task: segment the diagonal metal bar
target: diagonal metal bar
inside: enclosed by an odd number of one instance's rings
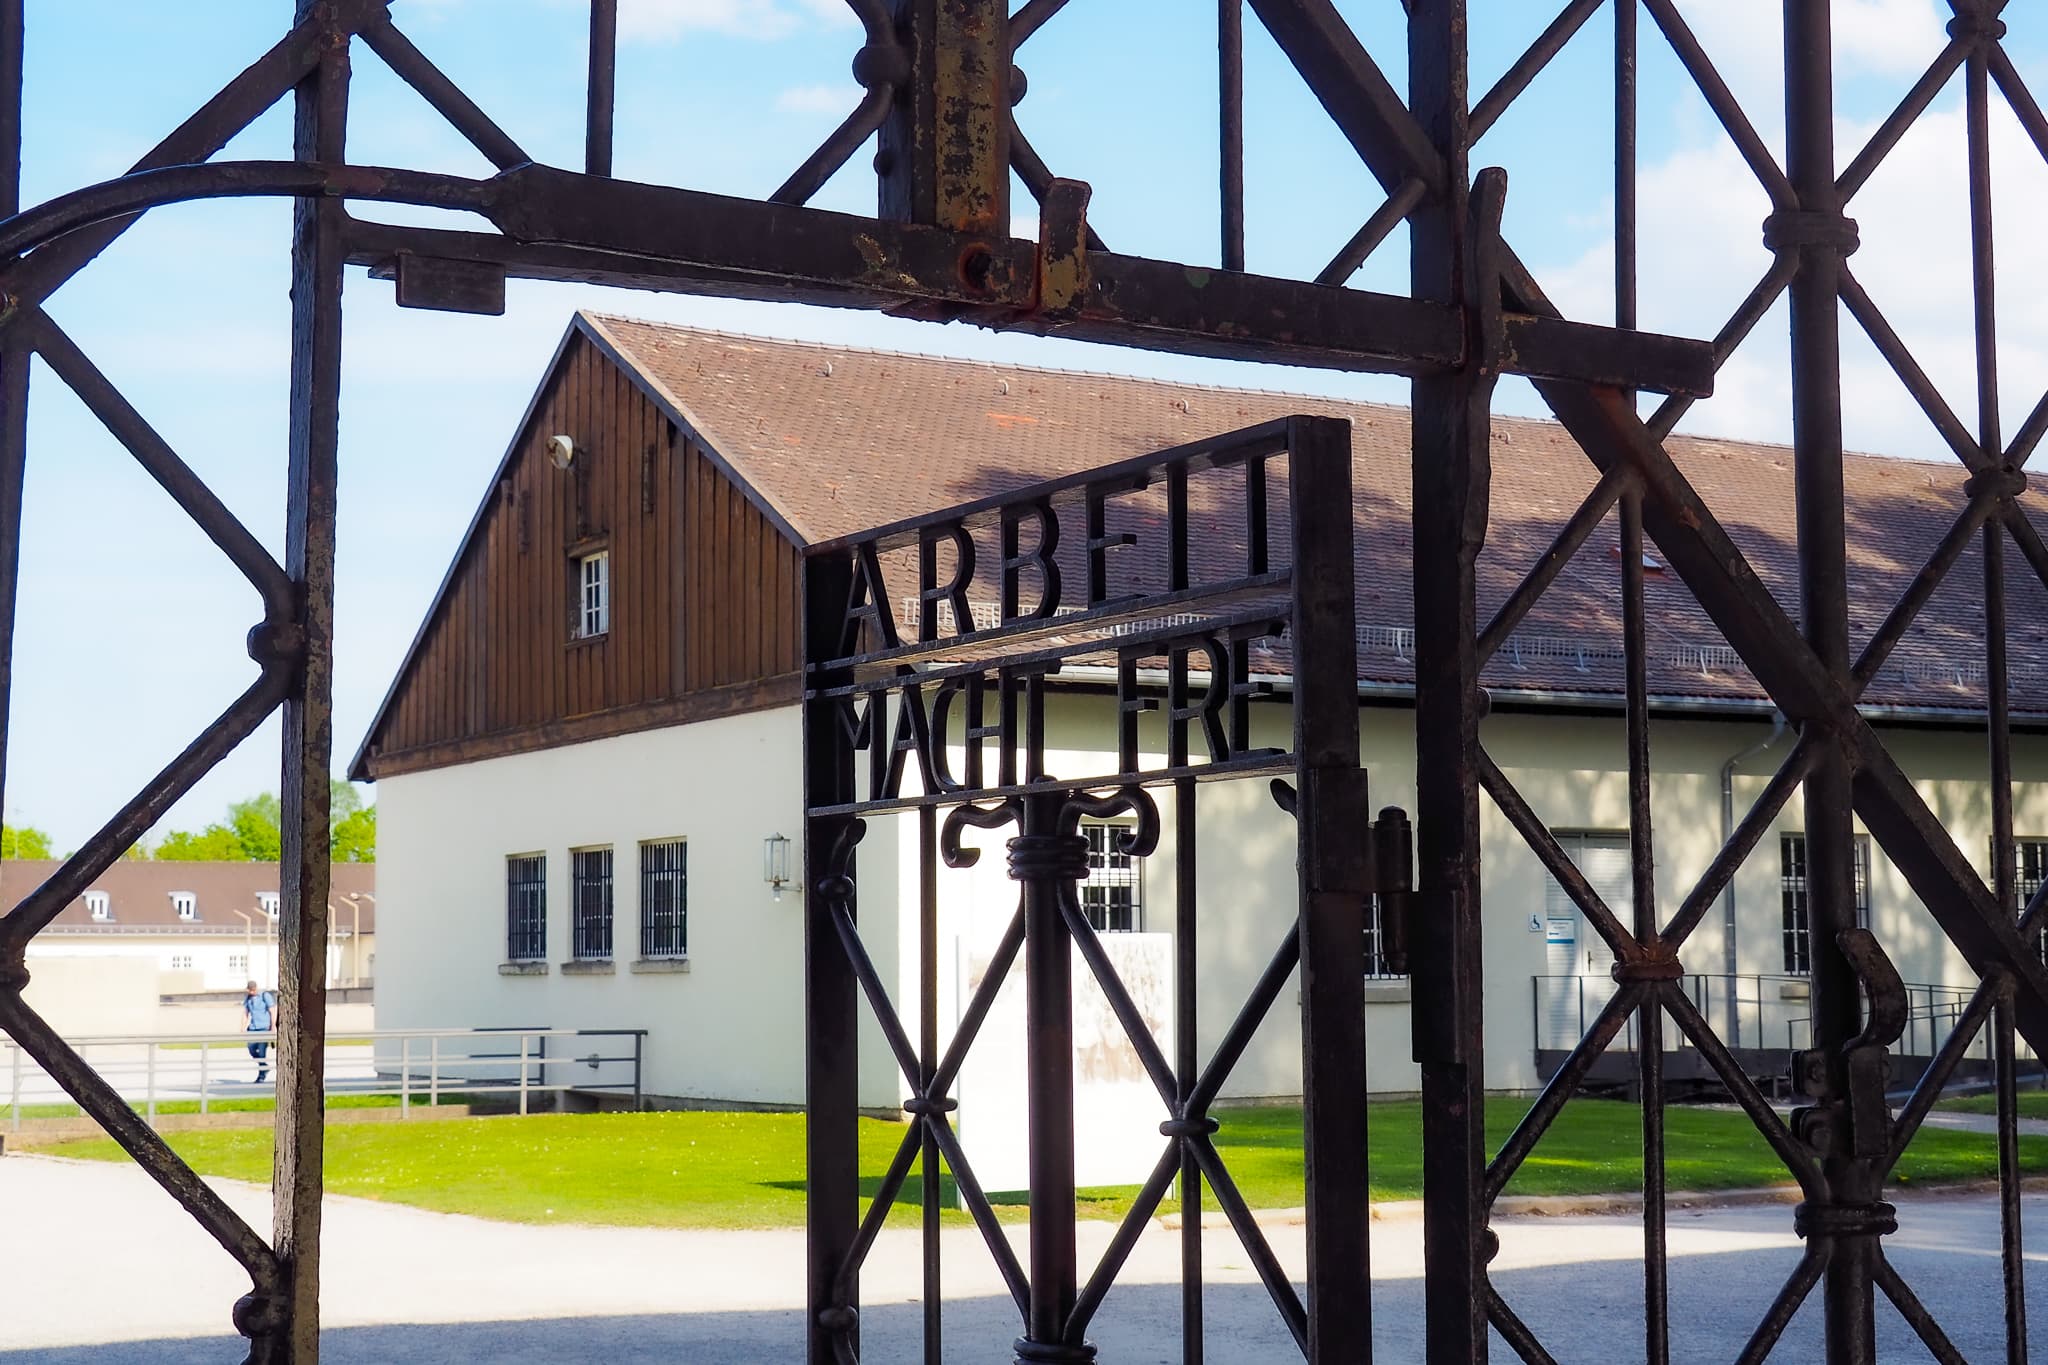
[[[829,912],[833,925],[873,1014],[906,1081],[915,1088],[920,1082],[922,1071],[917,1052],[902,1023],[850,916],[842,902],[833,905]]]
[[[1777,210],[1796,209],[1799,198],[1785,173],[1671,0],[1643,0],[1644,4],[1738,150]]]
[[[1447,169],[1432,142],[1331,0],[1250,0],[1251,7],[1387,194],[1395,194],[1406,180],[1419,179],[1433,196],[1445,192]]]
[[[378,21],[364,26],[359,36],[397,74],[497,168],[502,170],[534,159],[392,23],[387,10]]]
[[[957,1191],[989,1250],[1021,1317],[1028,1312],[1030,1288],[1028,1278],[966,1156],[950,1123],[939,1113],[927,1117],[932,1133],[954,1178]]]
[[[1846,264],[1840,268],[1839,295],[1909,393],[1960,460],[1975,472],[1989,467],[1994,460],[1966,428]]]
[[[1773,1301],[1737,1359],[1737,1365],[1760,1365],[1768,1359],[1783,1334],[1827,1269],[1832,1243],[1823,1238],[1807,1242],[1800,1261]]]
[[[1893,1122],[1891,1140],[1881,1169],[1887,1174],[1894,1169],[1937,1101],[1941,1098],[1950,1078],[1977,1038],[1996,1001],[1996,992],[1987,984],[1980,984],[1921,1076],[1908,1100]]]
[[[1855,810],[1974,971],[1982,978],[2007,971],[2015,980],[2014,1009],[2019,1029],[2037,1052],[2048,1052],[2048,969],[2035,950],[2022,940],[2016,922],[1992,895],[1967,858],[1871,728],[1860,718],[1845,736],[1856,761],[1854,788]]]
[[[1645,948],[1611,910],[1520,793],[1483,748],[1479,752],[1479,781],[1484,789],[1559,885],[1580,909],[1620,961],[1636,961],[1645,956]]]
[[[1049,20],[1066,7],[1068,0],[1029,0],[1010,18],[1010,43],[1013,51],[1024,44]]]
[[[1011,165],[1041,207],[1056,178],[1035,148],[1013,120],[1010,137]],[[1085,228],[1089,248],[1093,251],[1104,252],[1109,250],[1092,225]]]
[[[896,99],[897,89],[892,83],[882,82],[869,87],[858,105],[769,198],[771,202],[795,205],[806,204],[886,120]]]
[[[2048,119],[2025,82],[2014,67],[2009,56],[2001,46],[1993,45],[1988,53],[1990,72],[2017,119],[2040,154],[2048,159]]]
[[[1089,968],[1170,1115],[1178,1109],[1178,1083],[1171,1066],[1103,948],[1074,891],[1074,883],[1062,881],[1059,888],[1062,917],[1068,933]]]
[[[1859,696],[1868,688],[1897,646],[1987,519],[1996,509],[2000,500],[1995,493],[1987,492],[1972,498],[1938,543],[1936,549],[1863,648],[1853,669],[1854,685]]]
[[[1077,1343],[1084,1338],[1088,1326],[1150,1222],[1152,1215],[1180,1170],[1181,1142],[1172,1139],[1135,1198],[1091,1276],[1079,1291],[1064,1333],[1066,1340]]]
[[[1725,1083],[1731,1095],[1742,1108],[1809,1198],[1822,1198],[1825,1186],[1819,1165],[1807,1147],[1794,1136],[1683,991],[1671,991],[1663,1001],[1667,1013]]]
[[[1641,982],[1622,983],[1539,1095],[1485,1169],[1484,1200],[1490,1205],[1498,1198],[1570,1100],[1574,1097],[1582,1080],[1605,1051],[1641,1001],[1645,990]]]
[[[1665,946],[1676,955],[1761,839],[1773,829],[1779,813],[1806,777],[1815,759],[1815,742],[1803,736],[1796,744],[1681,905],[1663,932]]]
[[[1903,137],[1914,125],[1968,57],[1969,47],[1963,42],[1951,41],[1864,145],[1850,164],[1836,179],[1837,192],[1844,205],[1858,193]]]
[[[266,618],[277,623],[289,620],[296,596],[291,581],[270,553],[127,400],[123,394],[48,315],[37,310],[24,329],[25,337],[51,368],[261,594]]]
[[[258,1296],[273,1293],[282,1273],[276,1256],[262,1238],[164,1142],[130,1104],[21,999],[18,986],[0,990],[0,1026],[132,1157],[138,1166],[168,1193],[251,1275]]]
[[[302,22],[163,139],[131,169],[137,171],[206,161],[268,109],[277,104],[322,59],[327,39],[325,22]],[[131,215],[96,225],[36,253],[34,259],[25,262],[8,287],[26,304],[39,304],[116,240],[140,215]],[[336,9],[345,26],[365,27],[385,12],[379,0],[337,0]]]
[[[1797,253],[1780,253],[1713,340],[1713,354],[1717,372],[1743,343],[1784,291],[1797,271]],[[1671,395],[1660,405],[1647,423],[1649,430],[1658,441],[1668,438],[1678,423],[1698,400],[1688,395]]]
[[[1306,1355],[1308,1330],[1306,1309],[1209,1137],[1198,1135],[1187,1140],[1221,1208],[1238,1235],[1243,1248],[1298,1345]]]
[[[2015,501],[2009,501],[2003,506],[2002,515],[2007,531],[2044,585],[2048,585],[2048,547],[2034,526],[2023,505]]]
[[[2005,452],[2005,461],[2017,468],[2024,467],[2048,430],[2048,393],[2044,393],[2016,432]]]
[[[1300,932],[1292,925],[1200,1075],[1183,1108],[1184,1116],[1191,1117],[1206,1113],[1300,961]]]
[[[1427,188],[1420,179],[1410,178],[1400,185],[1346,243],[1316,277],[1318,284],[1338,286],[1348,281],[1386,238],[1426,196]]]
[[[1602,474],[1594,487],[1479,634],[1476,648],[1478,664],[1482,669],[1536,604],[1626,490],[1637,483],[1633,471],[1619,465]]]
[[[1475,145],[1572,39],[1592,15],[1600,9],[1605,0],[1573,0],[1471,109],[1468,139]]]
[[[922,1118],[907,1126],[897,1151],[883,1177],[849,1248],[835,1282],[835,1288],[839,1301],[849,1301],[856,1284],[858,1274],[896,1201],[921,1148],[925,1131],[924,1122]],[[926,1178],[935,1180],[936,1174],[928,1172]]]
[[[1489,1279],[1485,1290],[1487,1319],[1507,1343],[1527,1365],[1557,1365],[1556,1360],[1539,1341],[1533,1332],[1513,1311]]]
[[[1021,904],[1000,941],[980,985],[976,988],[947,1048],[934,1071],[929,1095],[935,1099],[948,1093],[1001,988],[1011,969],[1024,941],[1024,921]]]
[[[290,668],[274,663],[193,741],[40,886],[0,919],[0,961],[20,962],[28,940],[47,925],[141,838],[180,798],[280,705],[290,688]]]
[[[1933,1356],[1943,1365],[1968,1365],[1968,1361],[1954,1345],[1933,1315],[1918,1298],[1886,1257],[1880,1254],[1873,1265],[1873,1279]]]

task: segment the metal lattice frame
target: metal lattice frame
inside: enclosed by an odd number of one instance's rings
[[[0,927],[0,1022],[241,1262],[253,1285],[234,1313],[257,1361],[316,1359],[321,1089],[337,408],[343,268],[394,278],[402,305],[498,312],[507,276],[860,306],[1182,351],[1413,375],[1420,877],[1412,935],[1417,1044],[1424,1082],[1430,1358],[1483,1360],[1490,1321],[1525,1360],[1551,1358],[1486,1281],[1489,1206],[1570,1093],[1572,1079],[1633,1011],[1644,1039],[1647,1358],[1666,1359],[1659,1039],[1667,1015],[1718,1069],[1807,1194],[1798,1222],[1809,1251],[1745,1354],[1760,1359],[1804,1297],[1823,1282],[1829,1361],[1874,1360],[1873,1300],[1890,1297],[1942,1360],[1956,1353],[1882,1255],[1884,1177],[1973,1035],[1989,1025],[1997,1052],[2010,1350],[2024,1358],[2012,1065],[2017,1036],[2048,1047],[2048,971],[2028,947],[2043,897],[2018,915],[2013,880],[2003,543],[2048,580],[2048,547],[2019,505],[2025,462],[2048,428],[2047,399],[2008,441],[1999,428],[1988,121],[1994,86],[2046,156],[2048,121],[2002,48],[2004,0],[1951,0],[1950,42],[1845,171],[1835,164],[1829,0],[1784,0],[1789,159],[1780,167],[1670,0],[1574,0],[1476,105],[1467,89],[1467,0],[1409,0],[1408,98],[1396,92],[1329,0],[1250,0],[1263,24],[1388,195],[1314,281],[1245,274],[1241,0],[1220,0],[1221,270],[1193,289],[1186,264],[1110,253],[1086,220],[1089,187],[1055,177],[1018,127],[1014,55],[1067,0],[848,0],[863,27],[860,106],[766,202],[611,179],[616,0],[592,0],[586,159],[581,173],[542,166],[404,36],[383,0],[295,0],[290,31],[123,177],[22,211],[19,201],[24,0],[0,1],[0,703],[11,665],[31,355],[40,355],[260,591],[264,616],[249,637],[257,680]],[[22,1002],[26,942],[265,717],[285,712],[281,1030],[275,1228],[267,1241],[226,1208]],[[294,197],[292,424],[284,563],[274,560],[42,309],[44,302],[152,206],[251,194]],[[1605,515],[1620,507],[1636,923],[1608,913],[1480,748],[1478,671]],[[1670,923],[1654,922],[1641,556],[1648,536],[1801,736],[1793,752]],[[1770,197],[1771,268],[1710,346],[1635,332],[1635,43],[1646,10]],[[1616,953],[1622,989],[1512,1140],[1489,1161],[1481,1125],[1479,795],[1483,787],[1524,833]],[[1603,4],[1616,10],[1616,329],[1566,322],[1498,235],[1503,178],[1469,171],[1470,147]],[[1974,433],[1955,416],[1845,264],[1857,241],[1844,209],[1957,70],[1966,80],[1980,420]],[[1814,1047],[1801,1068],[1812,1104],[1789,1128],[1774,1116],[1679,989],[1683,943],[1777,812],[1803,786],[1815,932]],[[1844,309],[1863,327],[1971,473],[1968,506],[1860,656],[1850,652],[1842,504],[1839,327]],[[1971,541],[1984,543],[1995,874],[1985,887],[1857,711],[1859,695]],[[1663,449],[1663,438],[1776,299],[1789,293],[1802,599],[1795,625]],[[1852,813],[1865,823],[1986,984],[1901,1115],[1886,1112],[1879,1082],[1894,1013],[1882,949],[1854,931]],[[1525,373],[1601,472],[1595,492],[1490,624],[1477,621],[1473,569],[1486,537],[1490,390],[1506,371]],[[346,163],[350,62],[367,51],[387,64],[500,169],[486,181]],[[870,220],[803,206],[871,135],[880,139],[878,215]],[[291,162],[211,162],[237,132],[289,94],[297,111]],[[459,232],[362,221],[347,200],[404,202],[480,213],[497,232]],[[1402,221],[1410,227],[1411,294],[1401,298],[1342,286]],[[1037,243],[1007,237],[1012,168],[1040,202]],[[850,1086],[852,1056],[814,1049],[812,1075]],[[1363,1273],[1358,1265],[1313,1262],[1308,1312],[1326,1275]],[[1642,388],[1674,395],[1644,421],[1631,398]],[[1312,1360],[1357,1358],[1309,1331]],[[813,1306],[838,1304],[814,1257]],[[841,979],[813,1008],[853,1007]]]

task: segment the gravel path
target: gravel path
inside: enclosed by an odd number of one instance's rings
[[[509,1225],[334,1197],[327,1214],[324,1360],[342,1362],[688,1361],[695,1365],[779,1365],[799,1359],[802,1234],[794,1232],[702,1232]],[[0,1286],[0,1360],[90,1365],[240,1361],[226,1313],[247,1282],[223,1253],[133,1167],[11,1155],[0,1159],[0,1207],[7,1211],[9,1253]],[[1640,1360],[1640,1225],[1625,1217],[1502,1219],[1495,1282],[1563,1362]],[[1797,1257],[1787,1207],[1675,1211],[1670,1226],[1675,1361],[1730,1360]],[[1972,1360],[2002,1355],[1996,1202],[1973,1195],[1910,1199],[1887,1252]],[[1106,1365],[1174,1362],[1179,1329],[1178,1234],[1148,1230],[1092,1333]],[[1217,1365],[1298,1359],[1234,1237],[1207,1233],[1209,1360]],[[948,1360],[1006,1362],[1018,1321],[973,1230],[955,1229],[946,1238]],[[898,1362],[916,1359],[918,1260],[915,1234],[890,1230],[878,1242],[864,1288],[867,1360]],[[1374,1241],[1378,1358],[1395,1362],[1420,1360],[1420,1222],[1379,1222]],[[2037,1349],[2048,1355],[2048,1256],[2029,1257]],[[1818,1360],[1816,1308],[1796,1320],[1775,1360]],[[1879,1309],[1884,1361],[1927,1359],[1893,1313]],[[267,1193],[258,1187],[219,1182],[228,1200],[258,1227],[268,1226]],[[1298,1279],[1303,1269],[1299,1227],[1268,1228],[1281,1260]],[[1099,1252],[1109,1227],[1087,1224],[1084,1256]],[[2029,1219],[2042,1227],[2048,1196],[2028,1197]]]

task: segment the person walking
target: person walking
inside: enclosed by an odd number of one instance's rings
[[[257,981],[251,980],[247,985],[242,1007],[245,1018],[245,1031],[252,1033],[268,1033],[273,1030],[276,1007],[276,995],[272,992],[261,990]],[[269,1042],[251,1041],[247,1046],[249,1054],[257,1062],[258,1070],[254,1083],[262,1083],[267,1079]]]

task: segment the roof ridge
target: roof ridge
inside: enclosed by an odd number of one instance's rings
[[[1098,379],[1163,385],[1216,394],[1245,394],[1271,398],[1294,398],[1405,413],[1409,410],[1404,404],[1294,390],[1217,384],[1098,369],[1071,368],[949,355],[876,346],[848,345],[756,333],[746,333],[581,309],[586,316],[602,322],[619,322],[710,338],[754,344],[763,343],[845,355],[908,360],[1045,375],[1066,379]]]
[[[762,333],[749,333],[580,308],[578,313],[600,324],[615,322],[729,342],[776,345],[817,352],[912,361],[1076,379],[1154,384],[1216,395],[1242,394],[1265,398],[1300,399],[1407,415],[1411,409],[1406,404],[1304,391],[1166,378],[1105,369],[1075,368],[976,358],[879,346],[836,343]],[[1671,435],[1692,443],[1733,447],[1749,452],[1795,452],[1792,443],[1703,433],[1675,432]],[[1954,461],[1872,451],[1844,450],[1846,458],[1961,471]],[[1494,423],[1513,423],[1557,430],[1563,426],[1556,418],[1496,412]]]

